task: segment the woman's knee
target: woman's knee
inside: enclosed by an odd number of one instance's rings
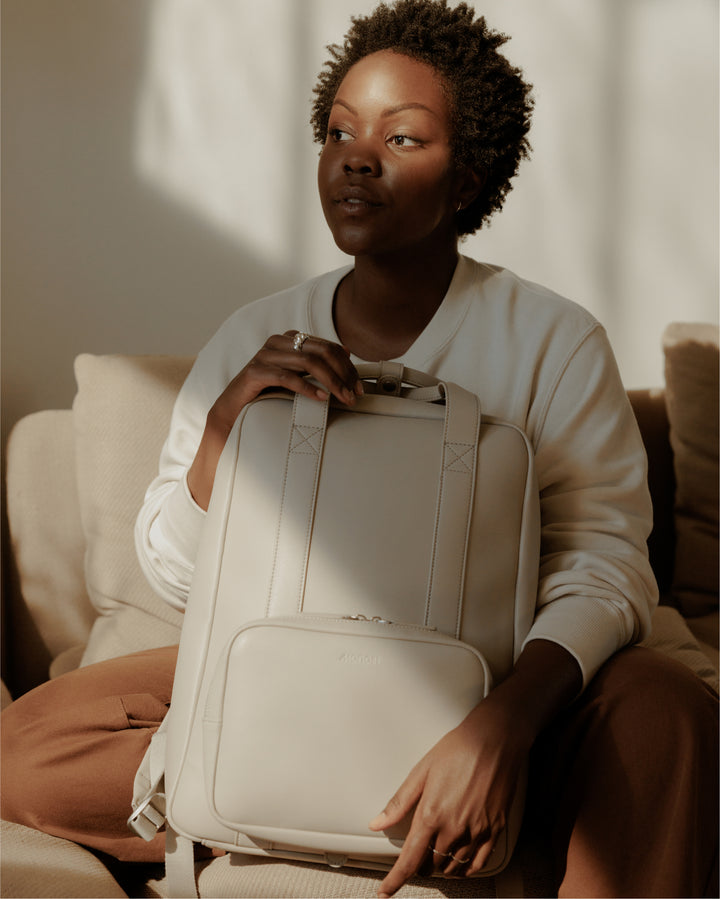
[[[629,770],[634,762],[648,775],[652,769],[659,775],[681,777],[686,781],[701,778],[712,788],[708,780],[715,773],[718,750],[718,699],[716,694],[686,666],[660,653],[641,647],[633,647],[619,653],[604,666],[589,686],[584,700],[585,724],[591,727],[598,758],[603,757],[603,752],[617,754],[622,760],[623,768]]]
[[[685,665],[655,650],[638,646],[626,649],[613,656],[601,669],[588,687],[587,698],[591,701],[599,698],[609,708],[623,707],[629,715],[637,712],[644,719],[654,714],[666,719],[679,713],[716,726],[718,719],[718,695]]]
[[[66,741],[67,735],[74,732],[74,745],[79,748],[84,740],[78,728],[71,726],[77,716],[74,710],[76,700],[61,679],[51,681],[20,697],[3,712],[0,737],[2,756],[2,787],[0,795],[1,811],[3,819],[34,826],[34,822],[53,809],[58,809],[58,798],[54,794],[66,772],[61,761],[53,757],[56,753],[67,756]]]
[[[174,651],[164,650],[157,653],[146,668],[147,659],[119,660],[82,669],[46,683],[21,697],[5,710],[2,717],[2,816],[7,819],[61,835],[83,828],[83,819],[106,820],[105,826],[120,826],[127,817],[135,772],[154,732],[167,713],[174,666]],[[163,672],[167,675],[156,691],[154,683]]]

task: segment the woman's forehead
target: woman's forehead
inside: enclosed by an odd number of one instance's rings
[[[391,114],[405,108],[419,108],[447,122],[448,116],[448,105],[442,77],[432,66],[424,62],[390,50],[382,50],[365,57],[352,66],[338,88],[334,103],[358,112],[361,108],[376,111],[382,114]]]

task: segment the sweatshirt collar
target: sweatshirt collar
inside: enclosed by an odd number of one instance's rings
[[[397,360],[411,367],[422,369],[429,367],[432,359],[441,352],[457,333],[466,315],[473,293],[471,288],[476,276],[476,264],[466,256],[460,255],[454,274],[446,294],[432,319],[407,351]],[[315,281],[308,297],[308,325],[310,332],[336,342],[340,342],[335,330],[332,311],[335,292],[341,280],[352,270],[352,266],[345,266],[322,276]],[[353,362],[361,362],[365,360],[353,356]]]

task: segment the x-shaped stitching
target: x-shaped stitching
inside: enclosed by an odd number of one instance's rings
[[[313,442],[314,438],[319,438],[322,433],[322,429],[315,427],[304,427],[295,425],[293,429],[293,435],[291,447],[291,452],[296,452],[308,454],[317,454],[319,451],[319,444]]]
[[[472,457],[469,461],[464,458],[475,449],[472,445],[447,443],[446,446],[446,459],[445,470],[469,474],[472,472]]]

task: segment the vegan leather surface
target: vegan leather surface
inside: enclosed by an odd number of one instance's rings
[[[366,826],[406,777],[408,760],[421,757],[488,693],[491,677],[484,658],[472,647],[429,628],[309,615],[258,619],[240,628],[220,658],[208,695],[203,718],[206,788],[214,814],[229,827],[259,839],[286,841],[288,833],[302,834],[302,844],[319,851],[342,850],[348,834],[369,853],[395,855],[407,828],[390,835],[372,834]]]
[[[168,729],[166,782],[168,821],[179,835],[224,848],[341,864],[388,865],[388,853],[399,853],[398,837],[371,834],[366,822],[380,811],[424,752],[472,708],[492,680],[501,681],[512,668],[534,615],[539,547],[539,505],[530,444],[520,428],[480,415],[477,396],[390,363],[363,369],[367,393],[351,408],[274,391],[243,408],[220,459],[186,612]],[[356,614],[434,630],[437,639],[461,640],[477,651],[489,676],[477,679],[479,691],[461,708],[448,698],[449,718],[434,711],[426,715],[436,729],[406,746],[403,758],[391,763],[372,747],[372,735],[407,707],[434,702],[459,677],[448,654],[442,664],[420,661],[431,645],[415,644],[415,661],[402,672],[389,652],[407,641],[388,638],[391,626],[372,623],[367,648],[338,650],[359,658],[385,658],[389,676],[382,678],[383,666],[322,660],[316,630],[272,626],[280,618],[316,619],[316,615],[343,622],[339,632],[324,633],[325,642],[336,649],[343,640],[358,639],[360,622],[342,619]],[[272,654],[255,653],[255,669],[239,650],[261,634],[274,641]],[[512,848],[514,833],[494,851],[485,874],[503,867]],[[295,763],[294,772],[272,800],[272,773]],[[332,686],[332,696],[323,715],[318,692]],[[349,793],[338,800],[344,763]],[[322,755],[336,735],[353,735]],[[332,761],[333,787],[321,787]],[[516,832],[522,805],[521,795],[513,811]],[[368,784],[378,779],[377,795],[370,796]],[[218,678],[226,677],[220,702]],[[382,654],[372,641],[384,640]],[[353,778],[366,786],[352,790]]]

